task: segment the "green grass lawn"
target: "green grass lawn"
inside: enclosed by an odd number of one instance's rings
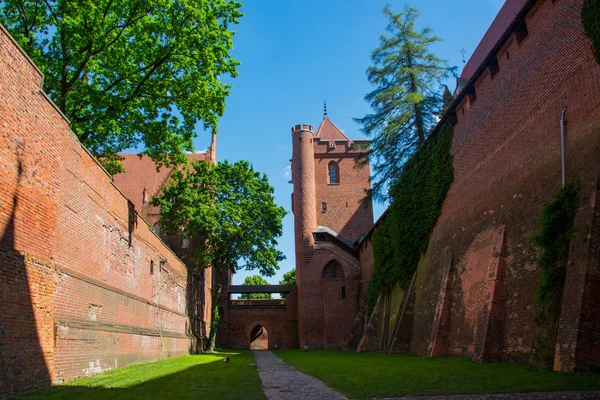
[[[273,352],[284,361],[300,370],[321,380],[329,386],[354,399],[416,395],[468,394],[543,391],[600,389],[600,374],[568,374],[548,372],[541,372],[527,365],[504,363],[475,363],[466,358],[456,357],[440,357],[432,358],[409,355],[397,355],[389,356],[371,353],[348,353],[330,350],[313,350],[306,352],[299,350],[280,350]]]
[[[255,361],[250,351],[232,351],[212,354],[192,355],[150,363],[131,366],[107,372],[91,377],[77,379],[60,386],[28,393],[19,397],[19,399],[184,399],[265,399],[256,368],[249,365]],[[222,360],[226,356],[230,356],[230,362],[225,364]]]

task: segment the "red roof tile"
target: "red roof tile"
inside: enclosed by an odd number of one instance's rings
[[[327,140],[332,141],[339,140],[343,140],[352,141],[332,122],[326,116],[322,121],[317,130],[315,137],[319,137],[322,140]]]
[[[490,52],[498,42],[522,10],[529,0],[506,0],[499,12],[483,37],[462,71],[460,79],[466,82],[471,79]]]
[[[134,204],[137,211],[141,213],[143,202],[143,197],[144,187],[148,192],[148,200],[159,192],[162,186],[169,176],[173,168],[164,166],[157,171],[156,165],[149,157],[145,156],[141,158],[136,154],[119,154],[124,158],[122,162],[126,172],[114,175],[113,179],[115,184],[128,199]],[[204,161],[207,155],[203,153],[195,153],[187,155],[190,161]],[[154,211],[148,210],[151,214]]]

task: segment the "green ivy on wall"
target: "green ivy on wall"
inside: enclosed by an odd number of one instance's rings
[[[591,38],[593,45],[594,52],[597,62],[600,63],[600,0],[585,0],[583,5],[581,14],[583,26],[585,34]]]
[[[416,270],[421,255],[427,248],[430,234],[436,223],[448,190],[453,180],[453,159],[450,153],[453,131],[452,125],[446,124],[435,137],[430,137],[407,162],[392,189],[392,202],[387,216],[382,220],[373,233],[373,246],[375,262],[369,287],[368,314],[371,314],[380,293],[387,293],[396,282],[404,289],[408,288],[413,274]]]
[[[536,317],[537,329],[531,363],[541,369],[551,369],[553,365],[556,334],[561,311],[568,259],[569,245],[574,230],[573,223],[578,204],[578,194],[582,184],[578,179],[570,182],[559,190],[555,197],[543,204],[541,214],[538,221],[539,230],[531,236],[532,243],[540,250],[540,257],[537,264],[540,273],[537,290],[538,308]]]

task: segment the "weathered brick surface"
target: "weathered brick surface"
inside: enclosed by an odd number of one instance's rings
[[[541,204],[554,196],[560,185],[560,114],[563,107],[567,106],[566,170],[568,179],[579,178],[584,184],[575,224],[576,232],[571,248],[563,309],[557,346],[560,362],[555,369],[569,370],[578,369],[576,347],[598,352],[597,339],[598,314],[589,311],[598,304],[597,264],[594,260],[596,228],[590,226],[600,158],[600,67],[593,58],[590,41],[583,33],[580,18],[581,0],[537,1],[525,18],[527,33],[514,33],[497,54],[497,65],[486,69],[457,110],[457,122],[451,151],[454,156],[455,180],[449,192],[437,225],[432,234],[425,260],[419,267],[412,351],[422,354],[461,353],[479,358],[487,355],[511,361],[528,361],[535,332],[535,295],[538,273],[536,265],[538,254],[531,244],[530,236],[536,229]],[[490,275],[488,256],[479,261],[475,251],[481,233],[496,230],[506,227],[501,262],[497,273]]]
[[[313,348],[334,347],[341,348],[346,344],[356,319],[358,309],[361,272],[358,252],[333,238],[314,240],[312,233],[319,226],[324,226],[336,233],[338,238],[351,245],[356,245],[361,237],[367,234],[374,222],[371,203],[362,204],[361,201],[369,187],[369,168],[355,169],[355,160],[359,154],[358,146],[350,140],[325,116],[314,136],[312,130],[300,130],[298,125],[292,129],[293,150],[292,161],[292,174],[294,186],[293,205],[295,223],[296,265],[298,288],[298,316],[300,346]],[[323,277],[323,269],[331,261],[338,262],[343,271],[342,280],[330,280]],[[336,167],[337,182],[332,182],[329,175],[329,167],[333,162]],[[342,298],[342,285],[345,289],[345,298]]]
[[[297,290],[293,290],[286,298],[285,305],[280,306],[260,305],[260,300],[254,301],[255,305],[249,306],[243,306],[234,300],[229,302],[223,319],[219,326],[219,333],[217,340],[220,346],[237,349],[250,349],[252,331],[257,326],[262,326],[267,332],[267,349],[283,349],[298,348],[297,297]]]
[[[146,361],[187,353],[194,344],[189,335],[190,321],[187,291],[188,277],[186,267],[154,234],[112,183],[111,179],[81,145],[69,128],[68,123],[41,91],[42,75],[2,28],[0,36],[0,393],[31,388],[137,362]]]

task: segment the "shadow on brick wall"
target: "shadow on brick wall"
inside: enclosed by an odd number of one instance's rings
[[[11,392],[30,389],[51,384],[51,375],[48,369],[40,343],[30,288],[29,277],[27,271],[27,264],[32,262],[27,260],[16,248],[15,225],[16,216],[19,211],[19,190],[21,186],[22,172],[22,166],[19,160],[18,169],[18,178],[12,204],[0,204],[4,212],[10,213],[11,217],[5,228],[4,232],[0,232],[0,395]]]
[[[189,320],[187,334],[193,336],[195,340],[190,341],[190,348],[189,350],[191,354],[198,354],[204,350],[204,322],[202,321],[204,302],[204,281],[195,275],[193,271],[188,267],[186,299],[186,310]]]

